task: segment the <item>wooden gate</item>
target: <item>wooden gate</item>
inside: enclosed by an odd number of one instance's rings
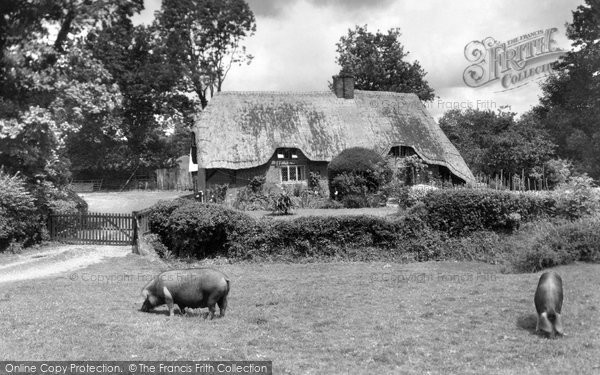
[[[135,244],[137,233],[136,222],[133,215],[129,214],[99,213],[89,213],[85,214],[80,214],[50,215],[48,223],[48,227],[51,239],[67,243],[82,244],[127,245],[131,245]]]

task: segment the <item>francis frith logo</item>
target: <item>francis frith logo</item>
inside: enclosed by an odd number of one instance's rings
[[[463,74],[463,80],[468,87],[479,87],[497,82],[503,87],[500,91],[510,90],[522,86],[535,79],[543,77],[552,71],[552,63],[556,61],[560,55],[564,53],[562,49],[558,48],[552,35],[558,31],[557,27],[544,30],[538,30],[509,40],[505,42],[499,42],[492,37],[488,37],[480,41],[473,41],[466,45],[464,51],[465,58],[471,63],[465,70]]]

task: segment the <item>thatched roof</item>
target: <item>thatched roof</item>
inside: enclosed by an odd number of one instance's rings
[[[474,177],[457,150],[426,110],[416,95],[386,92],[379,92],[355,90],[353,99],[338,98],[330,92],[221,92],[216,94],[196,120],[195,128],[198,150],[198,163],[201,168],[245,169],[267,163],[277,148],[288,147],[298,148],[312,161],[329,161],[344,149],[357,146],[372,148],[384,155],[394,146],[411,146],[427,164],[435,164],[447,167],[453,174],[469,183],[474,182]]]

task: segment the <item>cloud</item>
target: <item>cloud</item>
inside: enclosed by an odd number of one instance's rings
[[[361,11],[377,9],[384,9],[394,2],[394,0],[305,0],[289,0],[285,1],[279,0],[246,0],[250,7],[257,17],[263,16],[273,18],[280,17],[285,14],[299,2],[308,4],[318,9],[326,8],[335,9],[339,16],[346,16]]]
[[[282,15],[287,7],[296,3],[297,0],[282,1],[280,0],[247,0],[247,2],[254,13],[257,17],[261,16],[268,17],[276,17]]]
[[[463,72],[469,64],[463,54],[466,43],[491,36],[500,41],[506,41],[537,30],[557,27],[559,31],[555,38],[559,47],[570,49],[570,43],[564,35],[564,24],[572,20],[572,12],[584,0],[506,0],[493,2],[473,0],[452,1],[440,0],[246,0],[256,16],[257,33],[243,42],[255,57],[251,65],[233,66],[224,83],[223,90],[259,90],[300,91],[327,90],[327,82],[339,69],[335,62],[336,42],[356,25],[367,25],[371,32],[399,27],[401,31],[400,41],[409,53],[407,61],[418,61],[427,74],[425,78],[439,97],[429,108],[436,118],[455,103],[495,107],[508,105],[516,112],[522,113],[537,103],[541,92],[536,82],[501,94],[501,86],[496,84],[478,89],[467,87],[462,80]],[[160,0],[145,0],[146,10],[144,19],[151,19],[152,12],[160,7]]]

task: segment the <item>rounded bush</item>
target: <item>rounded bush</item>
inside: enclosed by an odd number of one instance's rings
[[[384,158],[377,152],[371,149],[360,147],[352,147],[344,150],[334,158],[333,158],[328,167],[328,172],[330,177],[346,172],[366,172],[373,171],[376,166],[386,162]]]
[[[230,209],[218,204],[211,204],[193,202],[182,205],[175,204],[162,206],[160,212],[151,217],[153,224],[150,229],[160,229],[158,233],[163,242],[173,254],[181,257],[190,256],[201,258],[219,255],[227,256],[230,238],[242,229],[245,222],[253,221],[251,217],[241,212]],[[160,215],[165,215],[166,219],[163,224],[158,225],[155,221]]]
[[[380,154],[373,150],[360,147],[355,147],[344,150],[331,161],[328,167],[328,175],[330,192],[330,196],[337,200],[341,201],[348,195],[358,195],[366,197],[367,195],[376,193],[380,187],[390,180],[392,173],[384,158]],[[349,201],[353,206],[359,202],[354,198]]]

